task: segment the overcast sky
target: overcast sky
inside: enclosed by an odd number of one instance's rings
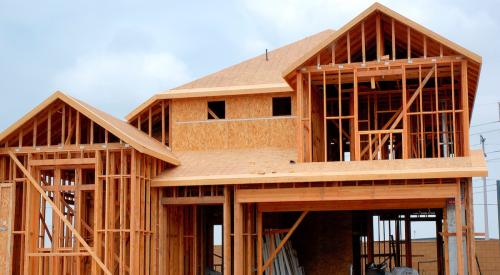
[[[39,1],[0,1],[0,129],[4,129],[56,90],[61,90],[119,117],[123,117],[136,106],[157,92],[165,90],[259,54],[328,28],[337,29],[374,2],[370,1],[319,0],[315,1],[286,0],[196,1]],[[484,1],[429,1],[380,1],[385,5],[482,56],[483,66],[472,122],[478,124],[499,120],[497,103],[500,99],[497,82],[499,78],[500,18],[497,14],[500,0]],[[486,152],[500,150],[500,122],[471,128],[471,144],[477,147],[479,136],[474,133],[499,129],[499,131],[486,133]],[[494,179],[500,177],[500,161],[494,160],[489,163],[491,176],[488,181],[490,203],[496,203]],[[490,229],[498,237],[496,205],[490,205]],[[477,231],[483,231],[482,208],[478,204],[475,215]],[[475,187],[475,203],[482,203],[481,188]],[[489,159],[500,158],[500,153],[491,153]]]

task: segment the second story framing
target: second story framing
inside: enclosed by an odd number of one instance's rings
[[[466,157],[470,155],[469,124],[478,84],[482,61],[481,57],[389,9],[376,3],[337,31],[327,30],[168,91],[156,95],[132,112],[126,119],[134,126],[176,151],[196,151],[277,148],[295,150],[298,162],[315,162]],[[291,105],[283,114],[275,111],[279,97]]]
[[[469,156],[469,121],[477,86],[481,63],[480,57],[379,4],[375,4],[328,38],[283,72],[283,76],[297,92],[297,149],[299,161],[332,161],[457,157]]]

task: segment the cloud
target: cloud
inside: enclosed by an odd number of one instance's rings
[[[52,86],[54,90],[61,90],[115,115],[122,117],[139,104],[154,94],[174,87],[190,79],[189,72],[186,65],[180,60],[166,52],[151,53],[137,52],[114,52],[110,53],[94,54],[79,57],[73,66],[55,75]]]

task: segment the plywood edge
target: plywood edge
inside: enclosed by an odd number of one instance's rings
[[[290,173],[252,174],[219,175],[203,176],[177,177],[162,178],[160,177],[152,180],[152,187],[179,186],[210,185],[237,184],[251,184],[274,183],[311,182],[336,181],[352,181],[375,180],[392,180],[415,179],[449,178],[466,177],[479,177],[488,175],[487,167],[468,167],[463,169],[451,168],[440,168],[397,170],[392,170],[351,171],[347,172],[337,171],[329,171],[317,173],[307,172]]]

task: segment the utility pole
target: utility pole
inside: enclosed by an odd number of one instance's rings
[[[500,102],[498,102],[499,118],[499,122],[500,120]]]
[[[484,210],[484,214],[485,234],[485,240],[489,240],[489,232],[488,213],[488,195],[487,190],[486,177],[482,177],[483,185],[483,194]],[[480,137],[480,142],[483,152],[485,158],[487,156],[485,152],[485,140],[486,140],[481,134]]]

